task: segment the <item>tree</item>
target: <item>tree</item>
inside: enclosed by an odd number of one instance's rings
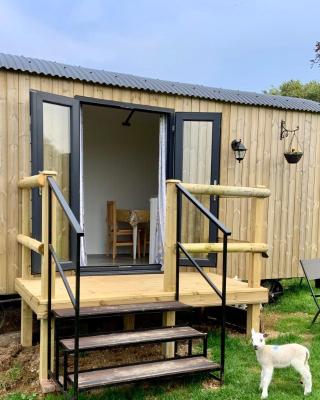
[[[314,80],[304,84],[299,80],[289,80],[281,84],[278,88],[274,87],[268,90],[264,91],[264,93],[273,95],[277,95],[295,97],[303,98],[308,99],[315,101],[320,102],[320,82]],[[319,44],[319,64],[320,62],[320,42]]]
[[[303,98],[312,100],[320,102],[320,82],[314,80],[304,84],[299,80],[291,80],[283,82],[279,87],[273,87],[268,90],[264,91],[264,93],[274,95],[279,95],[286,96]],[[320,67],[320,41],[317,41],[315,45],[314,51],[315,55],[314,59],[310,60],[312,66],[317,65]]]
[[[315,58],[310,60],[311,61],[311,65],[313,66],[317,64],[319,67],[320,63],[320,43],[318,40],[315,45],[314,51],[315,53]]]

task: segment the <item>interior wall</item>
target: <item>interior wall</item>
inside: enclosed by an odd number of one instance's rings
[[[121,124],[128,116],[130,111],[104,107],[85,105],[83,109],[83,145],[84,181],[84,197],[86,244],[86,250],[88,254],[104,254],[106,250],[106,236],[107,232],[106,217],[106,206],[107,200],[115,200],[118,208],[135,209],[149,209],[149,198],[157,196],[158,186],[159,119],[159,115],[149,113],[137,112],[132,115],[130,128]]]

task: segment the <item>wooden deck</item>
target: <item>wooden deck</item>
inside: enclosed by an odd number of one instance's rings
[[[93,306],[104,305],[137,303],[157,301],[167,301],[174,300],[174,292],[165,292],[163,289],[163,274],[139,275],[103,276],[85,276],[81,277],[81,306]],[[216,306],[221,304],[221,300],[197,272],[182,272],[180,275],[180,301],[193,306]],[[268,296],[267,289],[261,287],[255,288],[250,288],[247,283],[232,279],[227,279],[227,304],[256,304],[263,303],[268,301]],[[36,314],[38,318],[46,318],[47,306],[47,301],[41,298],[41,282],[40,278],[27,279],[19,278],[16,281],[16,290]],[[56,293],[53,303],[53,308],[65,308],[71,306],[67,293],[60,278],[56,278]],[[216,274],[210,273],[210,277],[217,287],[221,289],[221,276]],[[75,277],[71,275],[68,279],[73,290],[74,290]]]

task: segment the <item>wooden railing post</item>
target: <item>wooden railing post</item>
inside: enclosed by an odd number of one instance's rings
[[[26,236],[30,237],[30,189],[25,188],[21,190],[22,192],[22,197],[21,220],[21,231],[22,235],[26,235]],[[31,277],[31,252],[29,248],[25,246],[21,246],[21,260],[22,268],[21,275],[23,279],[27,279]]]
[[[55,176],[56,173],[52,171],[42,171],[41,173],[44,177],[44,184],[41,195],[42,199],[42,242],[44,246],[43,250],[43,254],[41,264],[41,297],[47,301],[48,281],[48,260],[49,250],[48,246],[49,234],[49,210],[48,206],[49,202],[49,193],[48,176]],[[55,270],[52,276],[52,297],[54,297],[54,292]]]
[[[262,198],[252,198],[251,203],[251,227],[250,225],[251,233],[251,242],[260,243],[264,243],[266,234],[265,229],[266,219],[265,212],[266,201]],[[248,274],[248,286],[252,288],[260,287],[261,281],[262,261],[262,255],[258,253],[252,253],[250,257],[250,262]],[[251,329],[260,330],[260,304],[251,304],[247,306],[247,335],[251,335]]]
[[[177,240],[176,235],[177,206],[177,191],[176,184],[181,181],[175,180],[168,180],[166,184],[166,214],[165,233],[164,256],[164,291],[169,292],[174,292],[176,283],[176,244]]]
[[[33,314],[31,309],[27,303],[22,299],[21,302],[21,346],[28,347],[32,346],[32,336],[33,332],[32,325],[32,318]],[[22,191],[22,197],[21,220],[21,233],[29,237],[30,235],[30,189],[25,187]],[[21,275],[23,279],[31,279],[31,250],[25,246],[21,246]]]
[[[177,191],[176,184],[181,181],[176,180],[168,180],[166,183],[166,212],[165,233],[164,256],[164,291],[169,292],[175,292],[176,286],[176,245],[177,241],[176,234],[177,224],[176,226],[177,218]],[[163,312],[163,326],[171,326],[175,325],[175,311]],[[163,353],[166,358],[170,358],[174,356],[174,343],[165,343],[163,346]]]
[[[42,299],[47,300],[48,298],[48,290],[49,264],[48,265],[49,248],[49,185],[47,180],[48,176],[54,176],[57,174],[52,171],[42,171],[41,174],[44,178],[44,186],[42,186],[42,242],[44,246],[41,264],[41,295]],[[48,318],[43,318],[40,322],[40,360],[39,377],[40,381],[47,380],[48,368],[47,350],[48,342]],[[52,268],[51,290],[52,298],[55,296],[55,268]],[[52,219],[55,219],[55,212],[53,212]],[[54,333],[52,329],[52,337]],[[53,341],[51,341],[52,345]]]

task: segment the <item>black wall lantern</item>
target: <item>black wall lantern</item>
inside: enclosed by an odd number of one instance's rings
[[[238,140],[236,139],[231,142],[231,147],[234,152],[235,157],[238,162],[240,163],[244,158],[247,150],[243,143],[242,144],[241,139]]]

